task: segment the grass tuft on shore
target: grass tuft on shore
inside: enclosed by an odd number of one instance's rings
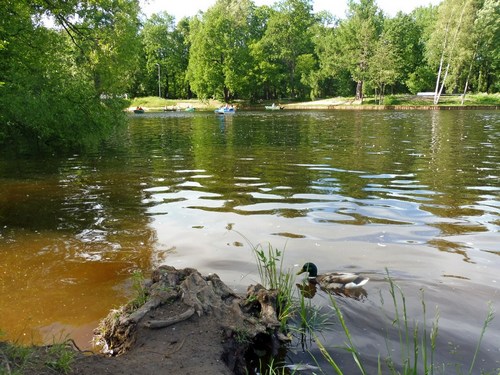
[[[76,346],[73,340],[69,339],[62,340],[64,341],[55,342],[51,345],[43,346],[25,346],[4,342],[0,342],[0,375],[29,374],[49,373],[66,374],[71,373],[71,368],[76,356]]]

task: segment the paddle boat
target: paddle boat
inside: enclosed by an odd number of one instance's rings
[[[236,110],[234,107],[235,106],[230,106],[226,105],[226,106],[221,107],[215,110],[214,112],[217,114],[233,114],[237,111]]]
[[[280,105],[275,105],[275,103],[274,103],[270,106],[265,106],[265,109],[268,110],[280,110],[284,109],[284,107]]]
[[[136,107],[138,108],[134,109],[134,113],[137,114],[142,114],[146,111],[141,107]]]

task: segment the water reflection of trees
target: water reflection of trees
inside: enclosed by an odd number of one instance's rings
[[[249,116],[235,117],[230,124],[216,131],[209,127],[206,119],[198,118],[193,122],[190,155],[193,169],[205,171],[215,177],[203,184],[206,189],[220,194],[237,207],[262,202],[252,193],[258,190],[279,195],[279,200],[293,200],[296,195],[305,193],[335,196],[337,200],[354,199],[357,203],[368,204],[380,198],[414,202],[429,216],[452,218],[468,217],[466,225],[459,224],[450,232],[451,226],[439,226],[443,234],[454,234],[487,229],[480,223],[472,223],[473,217],[484,215],[486,207],[478,205],[482,193],[473,190],[478,183],[491,184],[488,180],[493,165],[498,165],[498,156],[485,146],[491,143],[491,129],[483,126],[481,112],[374,112],[362,111],[326,113],[313,116],[301,113],[278,116]],[[235,187],[235,176],[256,180]]]

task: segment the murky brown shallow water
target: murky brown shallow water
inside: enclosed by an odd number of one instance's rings
[[[214,272],[239,292],[259,280],[254,257],[248,242],[266,244],[285,250],[285,262],[289,267],[313,260],[322,271],[345,270],[364,272],[372,279],[366,286],[367,297],[360,300],[338,298],[360,350],[369,358],[385,351],[384,328],[391,324],[384,315],[389,299],[385,267],[404,291],[410,320],[423,320],[420,290],[424,290],[429,322],[439,305],[439,327],[446,349],[438,353],[447,361],[463,362],[465,352],[473,352],[490,302],[498,308],[500,300],[500,199],[500,113],[478,111],[344,112],[285,112],[242,112],[226,118],[208,113],[161,113],[132,116],[129,128],[96,153],[57,157],[24,158],[3,156],[0,160],[0,328],[9,340],[41,343],[69,334],[83,347],[88,347],[92,329],[108,311],[124,302],[131,293],[130,274],[137,269],[146,271],[163,262],[178,267],[196,267],[203,273]],[[486,332],[479,361],[487,369],[500,368],[500,323],[497,317]],[[330,348],[344,341],[337,329],[323,335]],[[318,292],[312,302],[329,312],[327,296]],[[299,347],[294,356],[307,360]]]

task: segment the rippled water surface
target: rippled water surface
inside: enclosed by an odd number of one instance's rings
[[[0,162],[0,328],[10,340],[45,342],[69,334],[85,347],[98,320],[130,296],[130,273],[137,269],[146,271],[159,264],[197,268],[204,274],[214,272],[240,293],[259,278],[250,244],[269,244],[285,251],[285,265],[291,267],[313,260],[322,271],[344,270],[362,272],[371,278],[361,299],[337,297],[360,349],[375,356],[386,349],[382,327],[390,323],[383,315],[389,298],[385,268],[404,291],[411,319],[422,321],[422,290],[431,319],[439,305],[439,326],[444,338],[444,357],[455,350],[457,362],[463,359],[460,350],[473,352],[490,302],[498,308],[500,301],[500,176],[500,116],[499,112],[471,111],[373,111],[286,112],[242,112],[224,117],[207,113],[152,113],[131,117],[129,127],[98,152],[77,154],[66,157],[1,157]],[[496,318],[487,331],[479,362],[489,370],[500,366],[500,322]],[[344,341],[336,327],[332,333],[325,333],[325,342],[332,348]],[[318,292],[312,301],[328,313],[328,296]]]

